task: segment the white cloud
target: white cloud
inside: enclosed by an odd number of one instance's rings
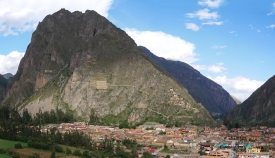
[[[206,8],[204,9],[196,11],[198,12],[192,13],[188,13],[185,15],[189,18],[199,18],[201,20],[207,20],[212,19],[214,20],[219,18],[219,16],[217,12],[210,12],[210,10]]]
[[[251,24],[247,25],[252,29],[254,29],[253,25]]]
[[[32,0],[25,1],[11,0],[0,0],[0,33],[3,33],[5,36],[10,34],[15,35],[27,31],[34,30],[36,27],[38,22],[43,20],[46,15],[51,14],[63,8],[64,8],[72,12],[75,11],[80,11],[84,12],[87,10],[94,10],[103,16],[108,17],[108,12],[114,0],[80,0],[82,1],[76,0],[46,0],[42,1]]]
[[[233,78],[229,78],[225,76],[218,76],[214,78],[208,76],[208,78],[212,79],[214,81],[219,84],[231,94],[236,97],[242,101],[243,101],[246,99],[257,89],[265,82],[261,81],[253,80],[240,76],[238,76]]]
[[[200,29],[199,26],[195,25],[197,24],[191,23],[186,23],[185,25],[187,29],[190,29],[194,31],[198,31]]]
[[[228,47],[226,45],[218,46],[220,45],[215,45],[211,47],[214,49],[222,49]]]
[[[260,29],[256,29],[258,30],[256,31],[260,33],[262,31]]]
[[[226,68],[225,68],[223,63],[217,63],[217,64],[209,66],[207,70],[214,73],[220,73],[224,70],[226,70]]]
[[[267,16],[273,15],[275,12],[275,11],[273,11],[269,13],[268,12]]]
[[[191,65],[192,67],[199,71],[204,70],[208,67],[205,65]]]
[[[221,52],[217,52],[216,55],[221,55],[226,53]]]
[[[204,70],[206,70],[213,73],[220,73],[224,71],[225,70],[227,69],[224,67],[224,63],[216,63],[218,64],[208,66],[204,65],[201,65],[191,64],[192,67],[199,71]]]
[[[275,24],[272,24],[266,27],[267,28],[275,28]]]
[[[195,49],[195,45],[182,39],[163,32],[142,31],[139,31],[135,29],[131,29],[127,28],[125,30],[127,34],[133,38],[137,44],[138,45],[144,46],[148,48],[151,52],[158,56],[163,57],[169,59],[177,60],[185,62],[189,64],[199,60],[199,59],[195,57],[196,55],[194,51]]]
[[[0,74],[10,73],[15,74],[18,68],[19,63],[22,58],[24,55],[24,53],[22,53],[15,51],[13,51],[7,55],[0,55]]]
[[[220,21],[209,21],[207,22],[203,22],[202,25],[222,25],[224,23]]]
[[[235,31],[231,31],[228,33],[232,34],[236,32]]]
[[[207,6],[213,8],[217,8],[221,5],[222,1],[223,0],[202,0],[204,1],[199,1],[198,4],[200,5]]]

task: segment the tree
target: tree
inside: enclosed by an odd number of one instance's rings
[[[132,151],[131,149],[132,158],[138,158],[137,148],[137,144],[133,144]]]
[[[154,157],[150,152],[146,151],[142,154],[144,155],[140,158],[154,158]]]
[[[129,126],[127,120],[123,120],[119,125],[119,127],[120,129],[125,128],[129,128]]]
[[[22,149],[22,147],[21,143],[18,143],[14,145],[14,148],[17,149]]]
[[[170,155],[166,155],[166,157],[164,158],[170,158]]]
[[[24,124],[30,124],[32,122],[32,118],[27,109],[24,109],[23,111],[22,120]]]
[[[90,117],[89,124],[97,125],[99,123],[99,119],[97,115],[96,116],[96,112],[95,109],[91,108],[90,113]]]
[[[120,158],[132,158],[132,156],[128,153],[124,151],[121,150],[116,152],[116,156]]]
[[[183,123],[177,120],[176,119],[175,126],[177,127],[181,127]]]
[[[168,147],[165,143],[164,148],[165,151],[166,149],[167,151]]]

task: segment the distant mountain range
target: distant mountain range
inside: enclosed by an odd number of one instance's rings
[[[9,79],[9,78],[14,76],[12,75],[14,74],[8,73],[2,75],[7,79]]]
[[[155,66],[164,71],[177,80],[177,82],[187,89],[189,94],[198,102],[202,104],[213,116],[220,114],[224,115],[236,106],[236,103],[229,93],[225,90],[219,85],[213,81],[204,76],[198,71],[189,65],[183,62],[178,61],[174,61],[163,59],[165,58],[158,57],[152,53],[146,47],[141,47],[144,52],[148,55],[150,59],[154,64]]]
[[[248,125],[266,125],[275,126],[275,76],[273,76],[254,92],[253,92],[251,96],[242,103],[241,104],[236,106],[233,110],[228,113],[226,118],[231,121],[234,122],[238,122],[239,124]]]

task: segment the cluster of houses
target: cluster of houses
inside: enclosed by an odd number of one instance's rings
[[[173,157],[190,157],[215,158],[219,157],[228,158],[235,158],[260,157],[262,158],[275,156],[275,128],[269,128],[265,126],[257,127],[253,127],[249,129],[239,128],[234,128],[229,130],[224,126],[217,128],[190,126],[186,126],[183,128],[166,128],[164,125],[156,123],[150,123],[140,126],[135,129],[119,129],[118,127],[85,125],[85,122],[77,122],[75,123],[64,123],[56,125],[51,124],[43,127],[42,130],[45,131],[55,127],[62,133],[76,130],[84,133],[90,136],[91,141],[99,141],[103,140],[107,137],[112,138],[116,141],[122,141],[125,139],[134,140],[140,145],[145,146],[141,150],[150,152],[157,157],[161,150],[165,148],[178,154]]]

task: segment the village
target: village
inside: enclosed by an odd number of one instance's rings
[[[272,157],[275,153],[275,128],[270,128],[266,126],[260,126],[248,128],[233,128],[229,131],[223,124],[220,128],[201,127],[189,125],[182,128],[167,128],[162,124],[152,122],[148,122],[143,125],[138,126],[136,129],[129,129],[125,128],[121,129],[117,127],[88,125],[84,122],[77,122],[73,123],[51,124],[41,127],[42,133],[55,127],[61,133],[76,131],[81,132],[89,136],[91,142],[101,142],[107,138],[112,139],[116,142],[121,142],[126,139],[137,142],[141,148],[138,153],[141,158],[143,152],[146,151],[150,152],[154,157],[164,157],[168,155],[171,157],[188,157],[215,158],[219,157],[226,158],[248,158],[255,157],[260,158]]]

